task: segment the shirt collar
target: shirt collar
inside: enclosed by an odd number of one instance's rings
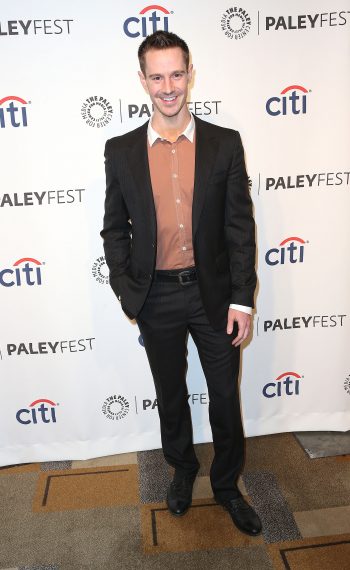
[[[184,136],[192,143],[193,143],[195,127],[195,122],[193,116],[191,112],[191,117],[190,121],[184,130],[179,136]],[[147,134],[149,146],[150,144],[151,148],[157,139],[163,140],[161,136],[158,132],[154,130],[151,123],[152,119],[151,119],[148,124]]]

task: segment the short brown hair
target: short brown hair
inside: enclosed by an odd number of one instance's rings
[[[189,48],[185,41],[175,34],[167,31],[159,30],[146,37],[140,45],[138,51],[138,57],[141,70],[144,74],[145,70],[145,54],[152,49],[158,49],[158,50],[176,47],[179,47],[183,52],[186,68],[188,71],[189,63]]]

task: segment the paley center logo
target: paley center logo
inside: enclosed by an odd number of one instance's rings
[[[138,16],[132,16],[126,19],[123,25],[124,34],[131,38],[145,37],[159,30],[169,31],[169,25],[168,16],[173,13],[164,7],[159,5],[149,5],[141,10]]]
[[[25,425],[43,423],[56,423],[56,408],[59,404],[52,401],[48,399],[38,399],[29,404],[28,408],[24,408],[17,411],[16,415],[16,419],[20,424]]]
[[[277,248],[272,248],[267,251],[265,255],[265,260],[268,265],[273,266],[280,264],[293,263],[304,263],[304,248],[306,243],[309,243],[298,237],[288,237],[281,242]]]
[[[263,388],[262,393],[264,397],[269,398],[288,396],[298,396],[300,392],[300,381],[303,377],[295,372],[285,372],[277,377],[274,382],[268,382]]]
[[[27,107],[31,102],[17,96],[10,95],[3,97],[0,101],[0,128],[5,128],[10,126],[15,128],[20,127],[28,127],[27,112]]]
[[[81,108],[81,115],[83,119],[88,126],[96,128],[100,128],[105,126],[111,121],[113,114],[113,109],[111,104],[105,97],[95,95],[87,98],[84,102]]]
[[[130,409],[130,405],[127,399],[123,396],[119,394],[120,395],[113,395],[107,398],[103,404],[102,409],[103,414],[109,419],[116,421],[124,418],[128,414]]]
[[[28,285],[29,286],[42,285],[42,279],[41,270],[45,262],[41,262],[34,258],[25,257],[20,259],[13,264],[13,267],[2,269],[0,269],[0,286],[8,287]]]
[[[221,28],[229,39],[241,39],[247,35],[250,30],[251,26],[251,19],[249,15],[243,8],[237,7],[231,7],[225,11],[221,18]]]
[[[311,91],[300,85],[291,85],[284,88],[281,92],[279,96],[274,96],[268,99],[266,103],[266,111],[270,116],[307,114],[307,94],[311,92]]]
[[[108,267],[106,263],[105,256],[101,256],[93,263],[92,270],[92,274],[96,281],[101,284],[109,284],[109,271]]]

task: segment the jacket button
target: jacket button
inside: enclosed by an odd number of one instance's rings
[[[149,274],[149,279],[152,279],[152,274]]]
[[[153,241],[152,243],[152,247],[154,248],[155,247],[155,243]]]

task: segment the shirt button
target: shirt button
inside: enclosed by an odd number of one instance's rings
[[[186,246],[183,246],[182,249],[184,251],[186,251],[187,250]]]
[[[176,199],[176,203],[180,203],[180,199]]]
[[[182,229],[184,226],[185,225],[181,224],[178,226]]]
[[[175,149],[172,149],[171,153],[172,151],[172,154],[175,154],[176,150],[175,152]]]
[[[175,173],[173,173],[173,178],[177,178],[179,176]]]

